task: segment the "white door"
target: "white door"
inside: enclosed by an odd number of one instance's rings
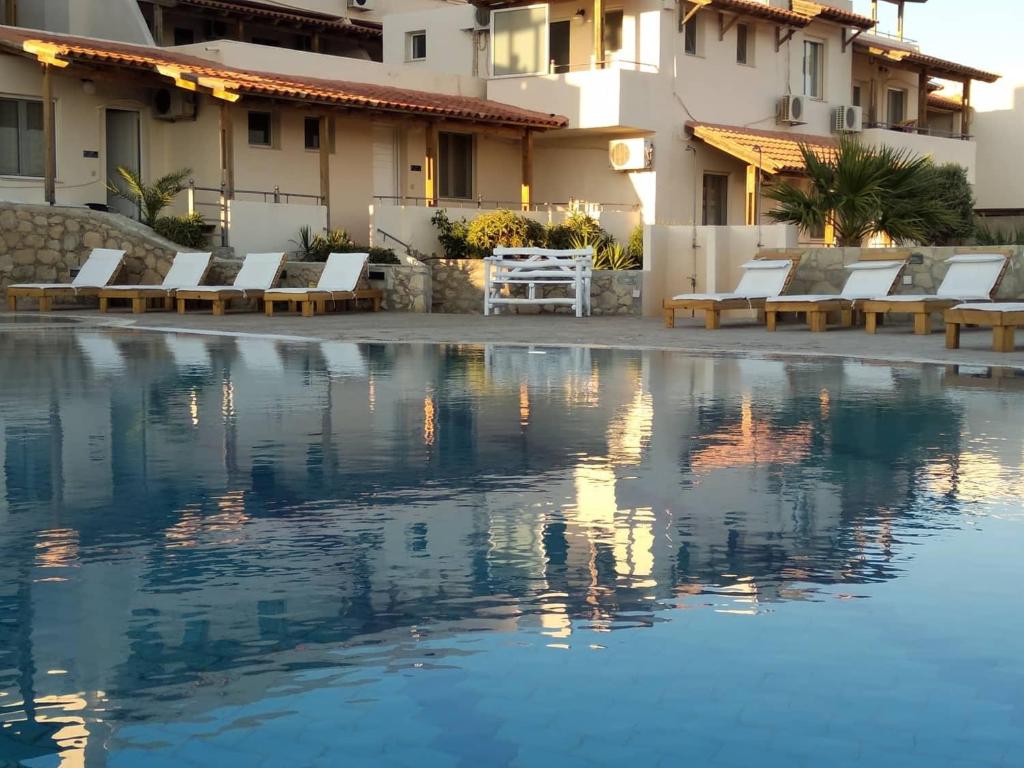
[[[375,125],[373,129],[373,193],[375,197],[375,204],[396,204],[398,195],[397,152],[397,132],[394,126],[384,125]]]
[[[140,117],[137,111],[114,109],[106,109],[106,171],[108,180],[124,189],[124,182],[117,169],[120,165],[137,173],[140,171]],[[129,201],[119,197],[108,191],[107,204],[114,211],[134,219],[139,219],[139,208]]]

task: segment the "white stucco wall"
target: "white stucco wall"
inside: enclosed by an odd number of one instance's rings
[[[972,129],[977,141],[977,160],[976,187],[977,207],[981,209],[1024,209],[1024,174],[1017,167],[1018,159],[1024,156],[1024,86],[1017,86],[1013,108],[976,113]]]
[[[289,252],[297,249],[298,234],[301,227],[308,226],[315,233],[323,232],[327,225],[327,211],[322,205],[278,204],[235,200],[228,203],[228,211],[231,224],[230,243],[238,256],[255,252]]]

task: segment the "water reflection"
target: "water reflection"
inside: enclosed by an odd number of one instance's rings
[[[16,761],[58,754],[62,765],[104,765],[130,725],[210,717],[215,709],[304,694],[371,671],[459,667],[479,632],[540,637],[547,648],[602,650],[601,634],[670,621],[676,611],[694,607],[733,617],[755,616],[780,603],[858,597],[858,586],[896,579],[911,568],[915,545],[973,514],[1020,515],[1022,438],[1009,419],[1020,404],[1019,392],[946,386],[941,371],[842,363],[715,359],[623,351],[280,343],[264,339],[50,331],[0,334],[0,522],[0,758]]]

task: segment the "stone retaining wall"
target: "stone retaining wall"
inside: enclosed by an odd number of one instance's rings
[[[840,292],[849,274],[845,266],[853,263],[865,256],[912,260],[902,274],[911,278],[911,284],[904,284],[902,280],[895,290],[896,294],[930,294],[936,291],[948,268],[946,260],[955,254],[972,253],[1001,253],[1011,260],[996,297],[1005,300],[1024,297],[1024,246],[971,247],[933,247],[874,249],[839,248],[797,249],[786,251],[774,251],[765,255],[800,254],[801,258],[795,277],[787,294],[830,294]]]
[[[430,262],[432,275],[432,311],[442,313],[471,314],[481,314],[483,309],[483,262],[479,260],[438,260]],[[598,270],[593,274],[592,289],[592,311],[594,315],[639,315],[641,311],[640,289],[642,272],[636,271],[622,271]],[[526,313],[550,312],[565,313],[570,311],[567,307],[534,306],[503,307],[503,311]],[[542,291],[542,295],[564,295],[564,288],[554,287]]]

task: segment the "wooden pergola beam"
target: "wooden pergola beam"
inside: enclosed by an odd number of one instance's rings
[[[917,126],[919,134],[927,131],[928,125],[928,95],[929,77],[927,69],[922,67],[919,72],[918,81],[919,96]]]
[[[729,30],[736,24],[739,19],[739,15],[731,15],[727,23],[725,19],[726,14],[720,12],[718,15],[719,25],[719,41],[723,41]]]
[[[424,164],[423,170],[424,178],[424,197],[428,206],[433,207],[437,205],[438,191],[437,167],[438,163],[438,127],[436,121],[427,121],[426,126]]]
[[[605,4],[604,0],[594,0],[593,9],[594,14],[593,29],[594,38],[593,43],[593,54],[597,68],[604,68],[605,52],[604,32],[605,28],[604,18],[605,14]]]
[[[853,32],[848,37],[847,33],[848,31],[844,29],[842,32],[842,52],[846,52],[847,48],[851,45],[867,30],[863,29],[850,30]]]
[[[521,206],[523,211],[531,211],[534,181],[533,130],[527,129],[523,134],[521,141],[522,180],[521,185]]]
[[[796,31],[796,28],[792,27],[786,28],[786,32],[783,36],[782,31],[783,27],[779,26],[775,26],[775,48],[776,52],[780,51],[783,44],[787,43],[792,38]]]
[[[969,139],[972,118],[971,111],[971,84],[972,82],[970,78],[965,78],[963,82],[963,94],[962,99],[963,109],[961,121],[961,131],[963,139]]]

